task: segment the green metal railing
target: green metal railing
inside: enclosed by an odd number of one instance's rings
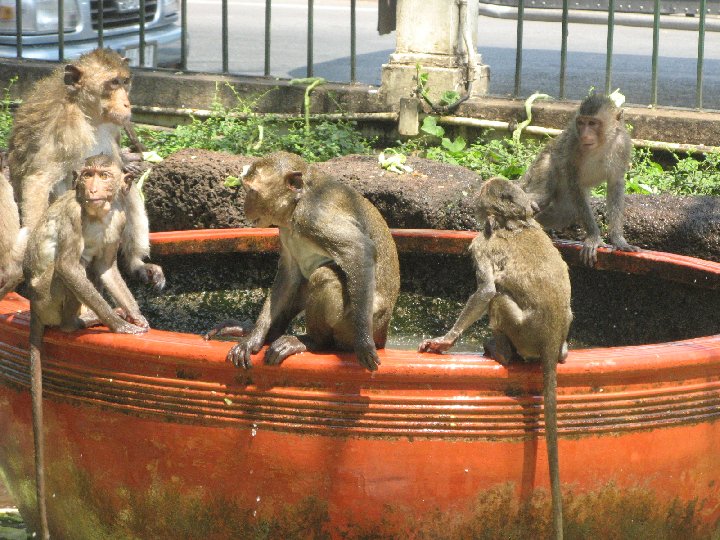
[[[695,105],[696,108],[703,108],[703,86],[704,50],[706,27],[707,0],[699,0],[698,15],[698,36]],[[658,64],[660,40],[661,16],[661,0],[653,0],[653,19],[652,23],[653,33],[651,63],[651,78],[650,105],[654,106],[658,105]],[[562,0],[561,25],[560,67],[559,76],[559,98],[565,98],[566,92],[567,62],[568,50],[569,20],[568,0]],[[616,25],[616,0],[608,0],[607,18],[606,62],[605,69],[605,93],[612,92],[614,30]],[[517,40],[514,87],[514,97],[521,97],[520,91],[522,80],[522,55],[524,24],[526,20],[525,0],[517,0],[517,24],[516,28]]]
[[[521,90],[523,70],[523,39],[524,25],[527,20],[550,20],[536,17],[534,12],[549,10],[535,10],[535,5],[528,7],[525,0],[484,0],[492,5],[516,6],[516,42],[514,80],[514,97],[521,97]],[[616,8],[624,12],[619,16],[628,16],[629,5],[616,5],[616,0],[605,0],[607,4],[607,19],[600,21],[599,16],[604,18],[602,4],[596,4],[593,8],[596,21],[607,25],[605,71],[605,91],[609,93],[612,89],[614,31],[617,23]],[[708,0],[697,0],[697,59],[695,93],[695,108],[703,108],[703,86]],[[650,105],[658,105],[658,74],[661,16],[666,10],[669,0],[653,0],[652,27],[653,31],[651,64]],[[559,95],[561,99],[566,97],[567,79],[569,26],[572,21],[569,0],[554,0],[554,6],[561,7],[558,11],[561,28],[559,83]],[[349,82],[357,82],[357,0],[348,0],[350,8],[350,53]],[[315,0],[307,0],[307,60],[306,72],[308,77],[312,77],[314,72],[314,52]],[[272,0],[264,0],[264,76],[271,76],[271,43]],[[229,46],[230,34],[228,8],[229,0],[221,0],[222,62],[222,73],[229,74]],[[188,0],[179,0],[181,35],[180,67],[186,71],[188,63]],[[22,21],[22,0],[15,0],[16,18],[16,50],[18,59],[23,57]],[[146,16],[138,16],[139,44],[139,64],[146,65]],[[99,47],[104,47],[104,1],[98,0],[97,5],[97,41]],[[61,61],[65,57],[66,43],[64,24],[59,24],[58,41],[58,56]],[[64,0],[57,0],[58,20],[64,22],[65,10]],[[139,14],[146,14],[146,0],[139,0]],[[685,23],[689,22],[675,18],[674,24]],[[577,3],[573,3],[573,13],[577,13]],[[717,20],[711,28],[717,30]]]

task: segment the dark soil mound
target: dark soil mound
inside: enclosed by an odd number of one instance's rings
[[[374,156],[355,155],[337,158],[319,165],[327,172],[357,189],[377,206],[392,228],[478,229],[473,215],[472,200],[482,180],[475,173],[465,168],[420,158],[408,158],[408,164],[414,169],[413,173],[399,175],[382,169]],[[204,228],[248,227],[243,214],[244,192],[242,188],[226,188],[223,183],[228,176],[240,176],[244,165],[251,164],[252,158],[223,153],[192,149],[181,151],[155,166],[145,186],[146,202],[152,230],[157,231]],[[627,241],[643,248],[684,254],[712,260],[720,260],[720,200],[714,197],[696,196],[689,197],[632,195],[627,198],[625,228]],[[605,218],[605,202],[597,199],[593,205],[602,222]]]
[[[399,174],[387,171],[381,168],[376,157],[355,155],[336,158],[322,164],[322,168],[332,175],[355,188],[365,196],[380,210],[391,228],[476,229],[477,223],[474,217],[471,201],[482,180],[477,174],[466,168],[417,157],[410,157],[407,162],[414,170],[409,174]]]
[[[246,227],[251,225],[244,219],[243,207],[244,203],[244,191],[241,187],[231,188],[225,187],[224,182],[228,176],[240,177],[244,166],[250,164],[253,158],[244,157],[231,154],[194,149],[178,151],[159,164],[155,165],[143,188],[148,216],[153,231],[184,230],[192,229]]]

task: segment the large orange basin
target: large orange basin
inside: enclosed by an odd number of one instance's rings
[[[263,366],[258,356],[251,371],[240,371],[224,361],[230,343],[202,340],[201,336],[153,330],[142,336],[118,335],[98,329],[68,334],[49,329],[45,338],[44,377],[50,527],[54,538],[453,538],[494,537],[543,538],[550,530],[547,468],[542,416],[541,369],[531,365],[506,368],[478,354],[420,354],[410,350],[381,350],[382,367],[374,374],[359,367],[351,354],[301,354],[276,367]],[[661,344],[573,350],[558,370],[560,459],[565,503],[566,538],[657,538],[673,534],[696,539],[714,532],[720,517],[720,341],[719,335]],[[13,293],[0,303],[0,471],[31,530],[36,521],[28,360],[28,301]],[[715,290],[720,286],[720,264],[664,253],[602,253],[598,268],[644,274]],[[153,234],[153,251],[158,254],[274,250],[278,244],[275,230],[240,229]],[[475,234],[443,231],[394,231],[399,251],[462,252]],[[578,244],[564,243],[558,246],[570,263],[577,258]]]

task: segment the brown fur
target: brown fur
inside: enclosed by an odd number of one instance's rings
[[[556,364],[564,361],[567,354],[567,337],[572,317],[570,305],[571,290],[567,266],[550,240],[533,218],[533,202],[519,187],[504,179],[495,177],[485,182],[480,190],[478,218],[485,227],[472,242],[470,249],[475,265],[477,278],[477,290],[468,300],[452,329],[443,337],[423,341],[419,347],[419,352],[441,352],[450,349],[465,330],[487,312],[494,339],[486,345],[487,352],[504,365],[520,360],[542,362],[544,378],[544,412],[556,536],[562,539],[562,506],[559,476],[556,406]]]
[[[114,332],[135,334],[147,331],[147,323],[117,269],[116,258],[125,219],[123,206],[116,203],[122,191],[129,187],[129,180],[106,155],[88,159],[79,176],[77,189],[66,193],[49,206],[30,236],[23,264],[29,294],[31,314],[30,347],[31,383],[36,469],[36,485],[42,538],[49,538],[46,504],[42,397],[42,369],[41,352],[45,326],[57,326],[65,332],[95,324],[80,317],[81,304],[89,306],[97,317]],[[91,282],[87,274],[101,282],[125,313],[126,321],[112,309]],[[105,173],[110,180],[98,180]]]
[[[130,122],[130,105],[129,98],[130,72],[125,60],[109,49],[98,49],[82,56],[74,63],[65,65],[35,85],[16,113],[9,144],[10,177],[19,209],[22,228],[32,231],[49,204],[71,188],[73,171],[81,167],[88,156],[104,153],[120,164],[121,158],[119,144],[121,129]],[[127,226],[123,238],[123,256],[131,272],[144,281],[150,281],[159,289],[165,284],[162,271],[158,266],[143,263],[142,259],[149,254],[149,228],[143,202],[135,185],[121,195],[126,201]],[[5,212],[7,204],[0,198],[0,213]],[[4,237],[15,233],[3,230],[0,234]],[[25,249],[21,244],[18,264]],[[1,243],[11,242],[4,238]]]
[[[353,189],[325,175],[296,155],[278,152],[256,161],[245,176],[245,216],[261,228],[273,225],[280,227],[281,253],[278,274],[253,330],[228,353],[228,360],[239,366],[250,367],[250,353],[257,353],[266,340],[273,341],[265,356],[266,363],[277,364],[291,354],[306,350],[307,346],[318,348],[332,347],[356,352],[360,364],[373,371],[380,363],[376,349],[385,345],[388,325],[399,290],[399,266],[396,248],[385,221],[374,206]],[[304,343],[294,336],[282,336],[291,320],[305,310],[308,335]],[[209,332],[206,337],[222,334],[237,335],[237,329],[229,328],[223,323]]]
[[[16,245],[20,236],[20,225],[18,209],[14,199],[12,187],[6,177],[0,173],[0,232],[0,267],[0,289],[8,282],[20,276],[22,272],[20,264],[22,256]]]
[[[602,244],[600,231],[590,206],[590,189],[607,181],[607,205],[610,243],[617,249],[625,251],[639,251],[637,247],[629,245],[623,235],[625,183],[625,175],[629,165],[632,147],[630,137],[624,125],[622,112],[609,97],[593,95],[583,101],[572,121],[562,133],[542,150],[521,180],[523,186],[539,206],[540,210],[535,219],[545,228],[561,230],[580,221],[587,233],[581,253],[582,260],[589,265],[595,265],[597,248]]]

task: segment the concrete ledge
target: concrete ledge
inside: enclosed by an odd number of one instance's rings
[[[200,73],[185,73],[162,70],[135,69],[132,96],[133,105],[147,107],[209,109],[216,94],[223,105],[232,106],[236,104],[235,94],[224,83],[229,83],[241,97],[249,99],[257,99],[256,111],[270,113],[301,113],[303,108],[304,86],[290,85],[288,80]],[[720,112],[665,108],[630,107],[626,107],[626,119],[633,127],[632,138],[699,145],[720,146]],[[391,109],[381,101],[378,88],[366,85],[329,83],[316,88],[311,99],[313,113],[354,113],[387,112]],[[525,119],[524,101],[494,97],[477,97],[464,102],[455,114],[472,118],[518,122]],[[20,98],[27,93],[35,81],[51,72],[58,63],[23,60],[4,60],[0,65],[0,86],[6,88],[11,78],[17,76],[18,80],[12,89],[12,98]],[[533,125],[563,129],[577,106],[577,102],[540,102],[533,107]],[[136,121],[152,123],[151,115],[145,114]],[[172,124],[179,120],[166,118],[161,124]],[[385,122],[387,132],[391,129]]]

